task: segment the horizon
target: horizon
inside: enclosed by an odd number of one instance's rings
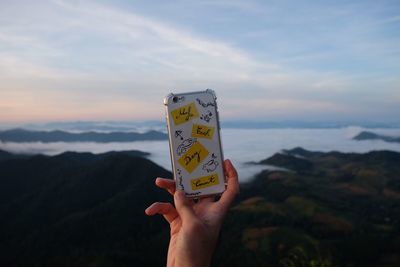
[[[282,2],[260,1],[155,1],[150,4],[138,1],[74,1],[50,0],[36,1],[34,6],[29,0],[17,1],[1,1],[0,6],[0,112],[0,125],[38,124],[51,122],[92,121],[162,121],[164,117],[163,97],[171,92],[197,91],[211,88],[216,91],[222,121],[315,121],[320,122],[367,121],[382,124],[398,123],[400,112],[400,1],[361,1],[325,3],[286,1]]]
[[[0,131],[15,130],[17,129],[35,131],[53,131],[53,130],[85,132],[89,131],[112,132],[127,131],[144,132],[153,130],[163,132],[166,130],[166,124],[164,120],[105,120],[89,121],[77,120],[75,121],[56,121],[40,122],[10,123],[0,123]],[[221,120],[221,127],[228,129],[247,129],[251,130],[264,129],[331,129],[346,128],[375,129],[400,129],[400,120],[383,121],[359,120],[324,121],[310,120],[253,120],[249,119],[245,120],[227,120]]]

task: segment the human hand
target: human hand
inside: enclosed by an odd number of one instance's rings
[[[161,178],[157,178],[155,182],[157,186],[166,190],[174,197],[175,208],[171,203],[156,202],[146,209],[145,213],[150,216],[157,214],[161,214],[170,225],[170,244],[169,242],[167,265],[169,267],[200,267],[209,266],[213,252],[215,248],[220,230],[223,220],[236,196],[239,192],[238,174],[230,160],[224,160],[224,169],[227,181],[227,189],[216,202],[214,196],[201,198],[196,203],[194,200],[186,198],[183,190],[176,190],[175,181],[170,179]]]

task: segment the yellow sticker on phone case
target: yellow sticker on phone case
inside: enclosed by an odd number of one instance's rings
[[[199,142],[195,142],[186,153],[182,156],[180,158],[178,161],[190,174],[194,169],[196,169],[201,162],[207,157],[209,153],[207,149],[201,144]]]
[[[194,102],[193,102],[183,106],[179,107],[179,108],[172,111],[171,114],[174,121],[175,125],[177,125],[190,121],[191,119],[199,117],[199,114],[197,110],[196,106]]]
[[[209,175],[194,179],[191,180],[191,186],[192,190],[195,190],[204,188],[219,184],[218,176],[216,173],[214,174]]]
[[[192,131],[192,137],[205,138],[212,139],[214,134],[215,128],[213,127],[209,127],[205,125],[195,124],[193,124]]]

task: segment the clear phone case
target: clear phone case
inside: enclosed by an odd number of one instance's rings
[[[172,94],[168,95],[164,100],[169,137],[170,152],[173,172],[177,188],[184,190],[187,197],[198,197],[206,195],[213,195],[222,193],[225,189],[225,178],[223,170],[223,155],[220,134],[220,129],[215,91],[208,89],[204,91],[186,93]]]

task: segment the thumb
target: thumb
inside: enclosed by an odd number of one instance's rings
[[[182,219],[183,222],[188,221],[195,217],[195,215],[191,205],[188,199],[187,199],[183,190],[176,190],[175,194],[174,195],[174,200],[176,209]]]

